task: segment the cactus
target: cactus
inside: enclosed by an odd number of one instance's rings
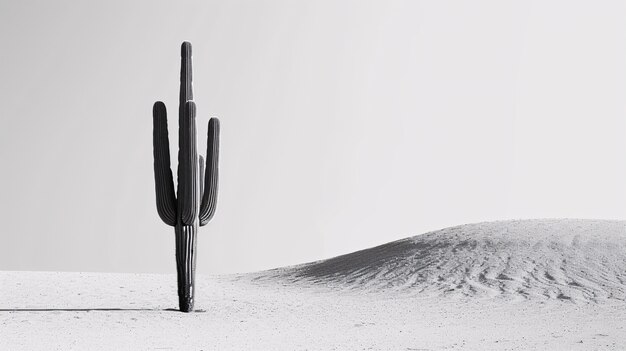
[[[206,167],[202,156],[198,156],[196,136],[196,107],[193,101],[191,47],[190,42],[184,42],[181,47],[181,62],[179,116],[179,141],[177,191],[175,195],[170,159],[166,109],[164,102],[158,101],[153,105],[153,129],[154,167],[157,211],[161,219],[168,225],[175,227],[175,234],[179,305],[181,312],[193,311],[195,287],[196,248],[198,227],[206,225],[214,215],[217,197],[219,140],[219,119],[213,118],[209,119]]]

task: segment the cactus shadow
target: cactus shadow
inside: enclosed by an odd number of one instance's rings
[[[98,311],[113,312],[118,311],[122,312],[127,311],[135,311],[158,312],[179,312],[181,311],[171,308],[160,309],[148,308],[0,308],[0,312],[87,312]],[[200,310],[195,312],[205,312]]]
[[[179,312],[181,311],[172,308],[164,309],[138,308],[27,308],[23,309],[0,309],[0,312],[81,312],[104,311],[138,311],[167,312]],[[205,312],[202,310],[197,310],[196,312]]]

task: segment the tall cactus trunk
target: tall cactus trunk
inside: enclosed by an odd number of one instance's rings
[[[214,215],[217,199],[219,141],[219,119],[210,118],[208,125],[206,162],[197,152],[196,128],[196,106],[193,100],[191,44],[185,41],[181,47],[181,62],[179,116],[179,143],[177,179],[178,187],[175,194],[170,161],[166,106],[158,100],[153,107],[153,120],[154,168],[157,211],[164,223],[175,227],[176,253],[179,305],[182,312],[192,311],[194,304],[197,237],[198,228],[207,224]]]
[[[175,225],[176,254],[178,285],[179,308],[183,312],[188,312],[193,310],[194,305],[195,279],[196,255],[198,225],[197,221],[192,225],[185,225],[180,222]]]

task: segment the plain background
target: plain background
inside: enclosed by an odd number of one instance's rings
[[[168,105],[172,155],[177,153],[177,101],[181,42],[188,39],[193,45],[195,98],[199,113],[199,148],[205,151],[207,118],[217,116],[222,120],[221,171],[218,210],[212,222],[200,230],[198,266],[199,274],[253,271],[325,258],[449,226],[502,219],[563,217],[622,219],[626,210],[626,3],[622,1],[196,1],[0,1],[0,6],[0,222],[0,269],[141,272],[175,272],[174,230],[161,222],[156,214],[152,162],[152,103],[160,99]]]

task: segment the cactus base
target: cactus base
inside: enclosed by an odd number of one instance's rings
[[[189,312],[193,310],[194,304],[196,253],[198,225],[184,225],[179,223],[175,226],[176,246],[177,275],[178,279],[178,285],[179,307],[182,312]]]

